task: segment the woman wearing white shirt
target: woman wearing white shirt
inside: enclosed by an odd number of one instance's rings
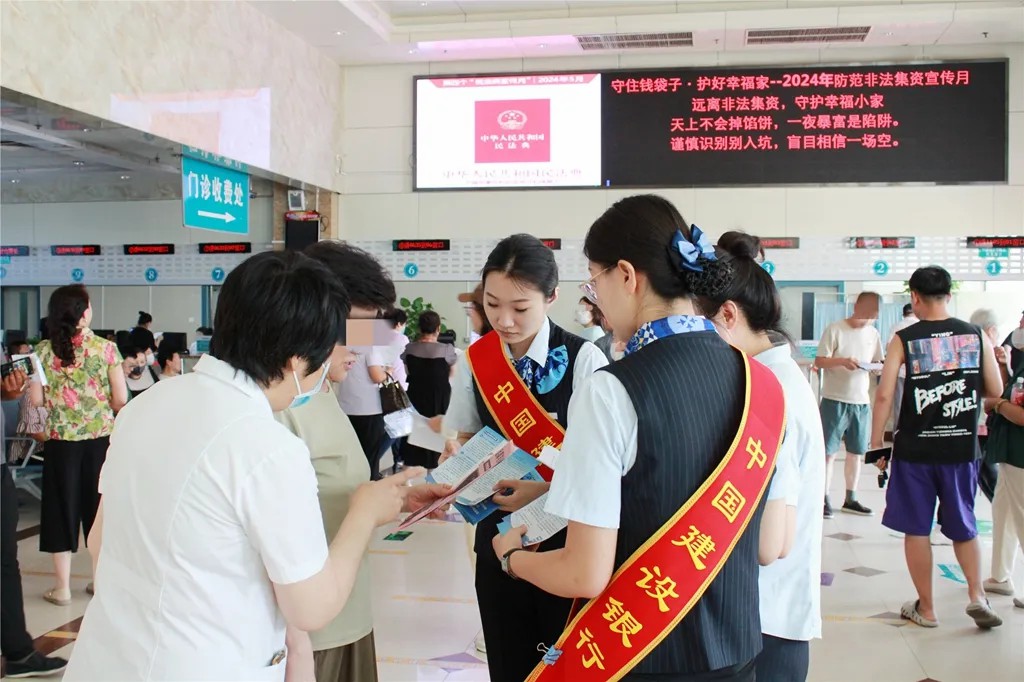
[[[785,554],[792,532],[787,523],[786,498],[793,481],[778,475],[763,502],[785,418],[779,383],[761,366],[748,360],[721,340],[708,320],[695,314],[691,297],[718,293],[732,272],[715,258],[711,243],[662,197],[646,194],[617,201],[589,230],[584,246],[591,278],[582,288],[603,310],[618,336],[630,339],[623,359],[594,374],[574,395],[566,433],[545,510],[569,521],[564,550],[529,552],[521,548],[523,527],[493,539],[494,550],[507,574],[561,596],[593,599],[549,650],[529,680],[595,680],[593,667],[603,671],[604,679],[753,681],[755,659],[761,648],[760,622],[751,601],[757,596],[757,563],[768,564]],[[652,548],[661,553],[660,559],[646,554]]]
[[[780,330],[781,300],[772,278],[756,261],[761,246],[757,237],[738,232],[728,232],[719,238],[717,246],[731,265],[734,274],[724,289],[713,296],[697,297],[697,308],[710,319],[725,340],[767,366],[779,380],[785,397],[788,415],[785,438],[779,454],[778,471],[787,465],[797,472],[798,483],[786,504],[795,505],[796,527],[793,547],[786,557],[760,569],[759,580],[761,627],[764,647],[755,664],[757,679],[775,682],[802,682],[807,678],[809,663],[809,640],[821,637],[820,589],[822,518],[819,503],[824,493],[825,455],[823,432],[817,404],[810,386],[792,356],[790,344],[773,345],[768,334]]]
[[[212,349],[189,375],[151,387],[146,400],[130,403],[118,416],[100,481],[101,505],[88,545],[96,564],[96,597],[88,607],[65,680],[285,680],[285,668],[301,661],[286,660],[286,629],[317,630],[343,608],[373,529],[397,516],[407,498],[411,507],[436,498],[437,487],[407,488],[405,482],[423,471],[412,471],[357,489],[344,522],[328,548],[317,500],[317,483],[305,445],[272,418],[274,412],[303,404],[323,386],[334,347],[343,340],[349,304],[345,291],[329,269],[301,254],[270,252],[253,256],[231,272],[220,291]]]
[[[501,432],[521,449],[536,456],[540,451],[541,434],[548,434],[546,444],[558,445],[564,432],[570,398],[579,385],[598,368],[607,364],[603,354],[592,344],[556,326],[547,315],[558,294],[558,269],[552,252],[535,237],[521,234],[503,239],[489,255],[483,270],[483,305],[492,330],[474,343],[458,361],[451,400],[444,420],[445,432],[457,432],[463,444],[486,425]],[[477,524],[475,583],[483,629],[491,682],[521,682],[541,658],[537,643],[550,641],[562,630],[572,602],[545,593],[529,585],[515,582],[503,573],[489,546],[504,515],[519,509],[548,491],[547,482],[501,481],[495,489],[512,493],[493,496],[503,513],[494,513]],[[562,547],[564,532],[545,542],[545,547]],[[446,455],[458,448],[458,442],[448,446]],[[503,371],[497,379],[496,368]]]

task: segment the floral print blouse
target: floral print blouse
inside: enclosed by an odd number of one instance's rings
[[[115,344],[99,337],[86,327],[73,340],[75,351],[75,364],[66,366],[56,357],[49,341],[39,343],[36,350],[44,370],[48,384],[44,389],[44,404],[48,411],[47,430],[50,439],[69,441],[91,440],[111,435],[114,422],[114,413],[110,403],[111,389],[108,372],[110,367],[120,365],[122,359]]]

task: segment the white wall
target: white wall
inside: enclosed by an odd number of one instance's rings
[[[65,243],[97,243],[102,245],[132,243],[164,243],[187,244],[203,242],[246,240],[256,243],[268,243],[273,240],[272,198],[260,197],[251,201],[249,235],[241,235],[191,229],[182,226],[181,200],[130,201],[126,202],[36,203],[0,205],[0,240],[4,244],[22,244],[43,246]]]
[[[412,193],[413,75],[426,74],[568,69],[869,62],[1009,57],[1009,185],[954,186],[749,188],[661,190],[688,218],[715,233],[737,228],[773,236],[877,234],[908,235],[1024,234],[1024,44],[1008,45],[878,49],[841,48],[812,50],[613,55],[574,59],[523,60],[352,67],[345,72],[343,163],[345,178],[339,221],[342,238],[355,239],[433,237],[502,237],[521,230],[545,237],[582,237],[591,223],[614,201],[635,192],[627,190],[499,191]]]

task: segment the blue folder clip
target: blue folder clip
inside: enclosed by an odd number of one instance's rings
[[[554,665],[562,654],[562,651],[552,646],[545,653],[543,659],[543,663],[549,666]]]

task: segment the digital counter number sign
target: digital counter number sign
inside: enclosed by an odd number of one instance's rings
[[[215,243],[201,243],[198,245],[200,254],[238,254],[251,253],[252,247],[251,242],[219,242]]]
[[[1024,236],[986,237],[967,237],[967,248],[1024,248]]]
[[[795,237],[789,238],[788,237],[778,238],[769,237],[767,238],[760,238],[760,246],[765,249],[799,249],[800,245],[800,239]]]
[[[912,249],[916,248],[916,239],[912,237],[853,237],[848,239],[848,244],[850,248],[859,249]]]
[[[172,244],[127,244],[123,246],[124,255],[134,256],[135,255],[173,255],[175,252],[175,246]]]
[[[450,240],[444,239],[440,239],[432,240],[429,239],[425,240],[394,240],[392,243],[392,250],[396,252],[433,251],[450,251],[451,245]]]
[[[98,245],[51,245],[50,250],[52,256],[96,256],[101,255],[101,247]]]
[[[30,255],[30,247],[26,245],[9,245],[5,246],[0,246],[0,256],[9,257],[22,257]]]
[[[549,249],[554,251],[561,250],[562,246],[562,240],[559,238],[543,238],[539,240]]]
[[[1007,178],[1007,61],[999,61],[861,66],[707,69],[685,68],[602,73],[603,184],[607,187],[711,186],[883,182],[1005,182]]]

